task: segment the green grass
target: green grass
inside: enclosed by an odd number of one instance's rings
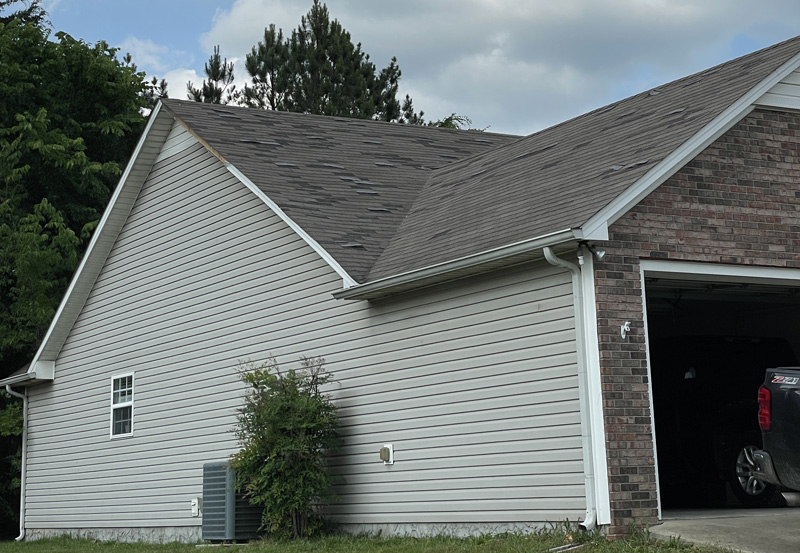
[[[99,552],[136,553],[204,553],[242,551],[248,553],[447,553],[544,553],[559,546],[582,545],[566,553],[690,553],[730,553],[731,550],[707,546],[695,546],[676,540],[664,542],[654,540],[644,531],[627,538],[610,541],[599,535],[588,535],[577,531],[573,532],[568,526],[532,535],[508,535],[473,537],[464,539],[441,537],[423,539],[411,538],[393,538],[341,536],[312,540],[285,541],[279,542],[266,540],[246,545],[227,547],[199,547],[195,545],[177,544],[154,545],[100,542],[63,538],[21,543],[0,543],[0,553],[86,553]]]

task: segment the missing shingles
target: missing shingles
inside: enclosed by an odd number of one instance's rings
[[[299,166],[298,165],[293,163],[287,162],[276,162],[275,165],[281,167],[289,167],[296,168]]]
[[[371,207],[366,209],[368,209],[368,211],[375,212],[390,212],[390,210],[386,208],[382,207]]]
[[[345,248],[349,248],[364,249],[364,245],[360,243],[350,242],[348,243],[341,243],[340,246]]]
[[[364,139],[363,138],[362,143],[369,144],[381,145],[382,143],[381,141],[369,139]]]
[[[356,189],[355,192],[359,194],[370,195],[377,195],[380,193],[378,192],[373,190],[367,189]]]

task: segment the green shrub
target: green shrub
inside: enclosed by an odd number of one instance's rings
[[[333,478],[326,469],[326,454],[339,448],[340,442],[336,409],[329,397],[319,389],[333,379],[324,369],[324,359],[303,357],[300,369],[282,372],[273,357],[261,365],[249,363],[240,364],[238,372],[241,380],[249,386],[237,418],[236,434],[242,449],[231,458],[231,465],[237,470],[237,489],[245,492],[250,502],[263,507],[261,528],[277,538],[311,537],[322,528],[323,522],[316,512],[316,506],[332,501],[335,497],[332,490]]]

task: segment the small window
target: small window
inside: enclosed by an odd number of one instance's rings
[[[111,436],[129,436],[133,434],[133,409],[134,387],[134,374],[112,377],[111,425]]]

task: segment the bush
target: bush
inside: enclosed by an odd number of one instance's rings
[[[310,537],[322,528],[323,522],[317,513],[316,506],[332,501],[335,497],[332,490],[333,478],[326,470],[326,455],[340,446],[336,408],[320,388],[333,380],[324,369],[324,358],[301,358],[301,368],[283,373],[273,358],[258,366],[251,363],[239,364],[239,378],[249,387],[237,417],[236,434],[242,449],[231,457],[231,465],[237,470],[237,488],[245,493],[251,504],[263,506],[261,529],[278,538]]]

